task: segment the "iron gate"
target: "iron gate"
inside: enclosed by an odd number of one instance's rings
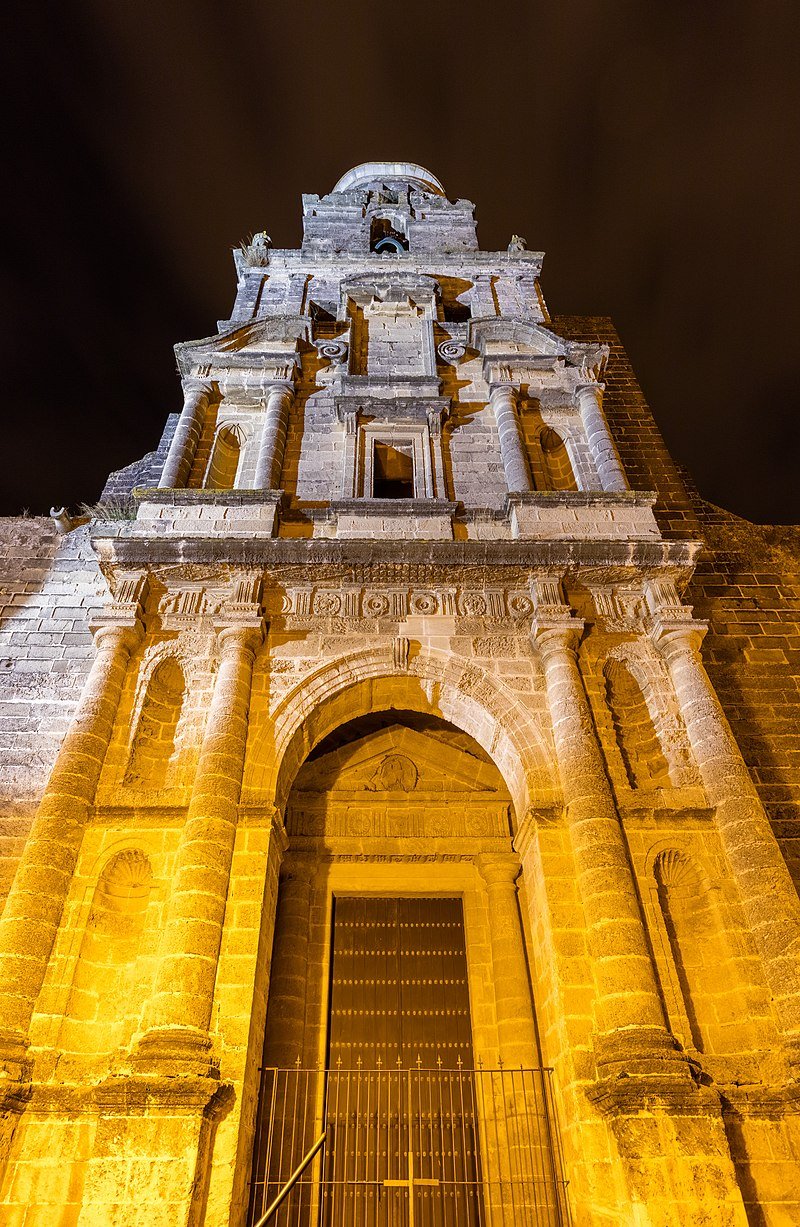
[[[420,1065],[412,1069],[265,1069],[250,1204],[250,1224],[255,1224],[324,1129],[326,1144],[271,1220],[275,1227],[513,1227],[560,1227],[568,1222],[560,1155],[552,1131],[551,1071],[531,1069],[424,1069]]]

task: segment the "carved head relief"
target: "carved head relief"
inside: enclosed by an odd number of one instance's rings
[[[385,757],[379,765],[367,784],[369,791],[410,792],[416,788],[418,780],[418,769],[412,760],[403,754],[390,754]]]

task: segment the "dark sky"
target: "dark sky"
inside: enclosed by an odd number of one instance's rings
[[[482,247],[503,249],[514,231],[547,253],[542,283],[551,311],[612,315],[673,454],[693,472],[704,496],[756,521],[796,523],[800,444],[800,259],[800,4],[795,0],[551,0],[547,3],[282,0],[67,0],[18,5],[4,78],[12,136],[4,164],[3,366],[6,396],[3,512],[96,500],[106,474],[155,446],[167,413],[181,408],[172,344],[208,334],[229,314],[236,283],[229,249],[252,231],[266,229],[278,247],[299,245],[301,192],[327,192],[346,169],[367,159],[409,159],[426,165],[443,181],[449,195],[476,201]]]

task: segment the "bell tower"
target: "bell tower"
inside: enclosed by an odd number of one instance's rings
[[[707,624],[689,603],[704,537],[700,515],[665,450],[610,322],[551,316],[540,285],[543,256],[515,234],[504,251],[481,250],[471,201],[449,199],[437,177],[412,162],[368,162],[347,172],[327,195],[304,195],[302,247],[278,249],[263,231],[235,251],[236,299],[213,335],[175,346],[183,401],[154,452],[111,476],[90,525],[67,524],[105,601],[90,614],[94,648],[73,665],[70,719],[12,877],[0,927],[0,1025],[3,1222],[50,1227],[57,1209],[81,1227],[109,1224],[380,1224],[559,1225],[787,1222],[799,1211],[797,1092],[800,1051],[800,902],[777,839],[707,668]]]

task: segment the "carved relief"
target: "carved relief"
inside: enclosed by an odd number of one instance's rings
[[[192,627],[203,617],[210,612],[208,595],[201,589],[183,589],[175,591],[167,591],[161,599],[158,611],[161,618],[162,628],[166,630],[179,630]]]
[[[509,612],[513,617],[522,619],[530,616],[533,610],[533,603],[529,597],[523,593],[511,593],[508,597],[508,608]]]
[[[608,632],[627,633],[635,633],[642,630],[646,608],[643,596],[639,590],[618,587],[610,589],[594,589],[592,593],[597,620],[601,627]]]
[[[401,754],[392,754],[383,759],[366,786],[369,791],[383,791],[408,793],[416,788],[418,779],[418,771],[414,762],[406,756]]]
[[[412,595],[410,604],[412,613],[423,615],[431,615],[437,612],[439,604],[437,597],[433,592],[421,592]]]
[[[449,339],[440,343],[437,348],[437,355],[446,363],[452,365],[457,365],[464,357],[466,353],[466,345],[454,339]]]
[[[474,589],[394,587],[379,588],[369,585],[336,588],[293,587],[281,592],[273,591],[269,599],[270,613],[306,619],[322,616],[350,619],[367,618],[389,618],[400,622],[410,615],[423,617],[444,616],[458,616],[502,621],[508,619],[518,621],[531,617],[534,602],[525,591],[483,587]]]
[[[313,614],[321,616],[336,616],[341,612],[342,606],[342,598],[338,593],[327,590],[323,590],[316,593],[313,602]]]
[[[384,617],[389,611],[389,598],[386,594],[380,593],[371,593],[364,596],[362,605],[363,613],[369,617]]]

